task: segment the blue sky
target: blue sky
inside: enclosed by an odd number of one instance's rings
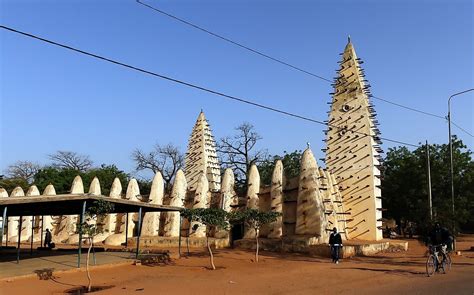
[[[172,142],[185,150],[189,134],[202,107],[217,138],[233,134],[233,128],[245,121],[253,123],[263,138],[259,148],[267,148],[272,155],[303,148],[311,141],[314,153],[321,159],[324,137],[321,126],[240,104],[71,52],[1,30],[0,107],[0,171],[17,160],[32,160],[46,165],[48,154],[58,150],[70,150],[90,155],[96,164],[114,164],[127,172],[132,172],[134,167],[129,155],[136,148],[151,149],[154,144]],[[333,78],[343,49],[350,34],[358,56],[365,61],[363,65],[374,95],[443,116],[447,113],[447,99],[451,94],[474,86],[473,71],[473,1],[169,1],[143,0],[150,4],[254,48],[328,78]],[[132,1],[2,1],[0,8],[1,24],[8,26],[206,87],[321,120],[326,120],[332,88],[329,84],[245,51],[158,14]],[[445,121],[398,108],[375,100],[383,137],[414,143],[427,141],[444,144],[447,140],[447,125]],[[454,98],[452,111],[454,121],[473,133],[474,93]],[[474,149],[473,139],[457,129],[453,129],[470,147]],[[384,150],[394,145],[385,141]]]

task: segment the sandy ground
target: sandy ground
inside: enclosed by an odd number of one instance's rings
[[[192,252],[189,258],[174,259],[171,265],[151,266],[138,266],[130,265],[96,269],[92,271],[93,285],[114,285],[111,289],[101,291],[93,294],[273,294],[434,294],[474,294],[474,252],[468,251],[474,244],[474,235],[461,237],[458,241],[458,250],[463,251],[461,256],[453,256],[453,269],[447,274],[437,274],[432,277],[425,277],[425,255],[426,248],[415,241],[410,241],[410,248],[409,252],[382,253],[369,257],[360,257],[344,260],[338,265],[333,264],[327,259],[294,254],[287,254],[263,252],[259,263],[253,262],[253,252],[225,249],[216,251],[215,263],[218,269],[214,271],[207,269],[209,262],[207,252]],[[22,278],[6,281],[0,281],[0,294],[61,294],[67,289],[86,284],[86,274],[80,270],[71,272],[54,274],[54,279],[42,280],[35,278]]]

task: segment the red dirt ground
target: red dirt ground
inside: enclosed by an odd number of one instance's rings
[[[92,271],[93,285],[100,286],[115,285],[111,288],[92,294],[272,294],[404,294],[474,294],[474,252],[468,250],[474,245],[474,235],[459,237],[457,246],[462,252],[462,256],[454,256],[452,269],[449,273],[426,277],[425,270],[425,247],[414,240],[410,241],[409,252],[382,253],[369,257],[358,257],[344,260],[338,265],[331,264],[329,259],[310,257],[304,255],[262,252],[258,263],[253,262],[253,253],[239,250],[225,249],[216,250],[215,262],[218,269],[213,271],[207,269],[209,263],[207,252],[193,252],[189,258],[174,259],[171,265],[159,266],[136,266],[130,265],[96,269]],[[62,294],[65,290],[88,283],[83,270],[54,274],[54,278],[49,280],[40,280],[36,278],[20,278],[7,281],[0,281],[0,294],[32,294],[36,295],[47,294]]]

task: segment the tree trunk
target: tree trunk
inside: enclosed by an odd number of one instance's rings
[[[259,248],[259,244],[258,233],[258,229],[255,230],[256,247],[255,259],[257,263],[259,260],[258,261]]]
[[[91,278],[89,270],[89,266],[90,254],[92,248],[93,242],[92,238],[89,238],[89,246],[87,254],[86,263],[86,269],[88,280],[88,286],[87,288],[89,293],[91,290]]]
[[[210,237],[206,236],[206,242],[207,246],[210,256],[210,262],[213,270],[217,269],[216,268],[214,264],[214,259],[213,255],[209,242],[209,238]]]
[[[186,238],[187,252],[187,256],[190,256],[189,241],[189,233],[188,231],[188,236]]]

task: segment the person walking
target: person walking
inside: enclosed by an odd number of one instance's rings
[[[329,239],[329,243],[331,250],[332,263],[338,264],[339,262],[340,249],[342,246],[342,238],[336,227],[334,227],[330,235]]]
[[[51,249],[52,247],[52,235],[49,229],[46,229],[45,237],[44,242],[44,247],[47,247]]]

